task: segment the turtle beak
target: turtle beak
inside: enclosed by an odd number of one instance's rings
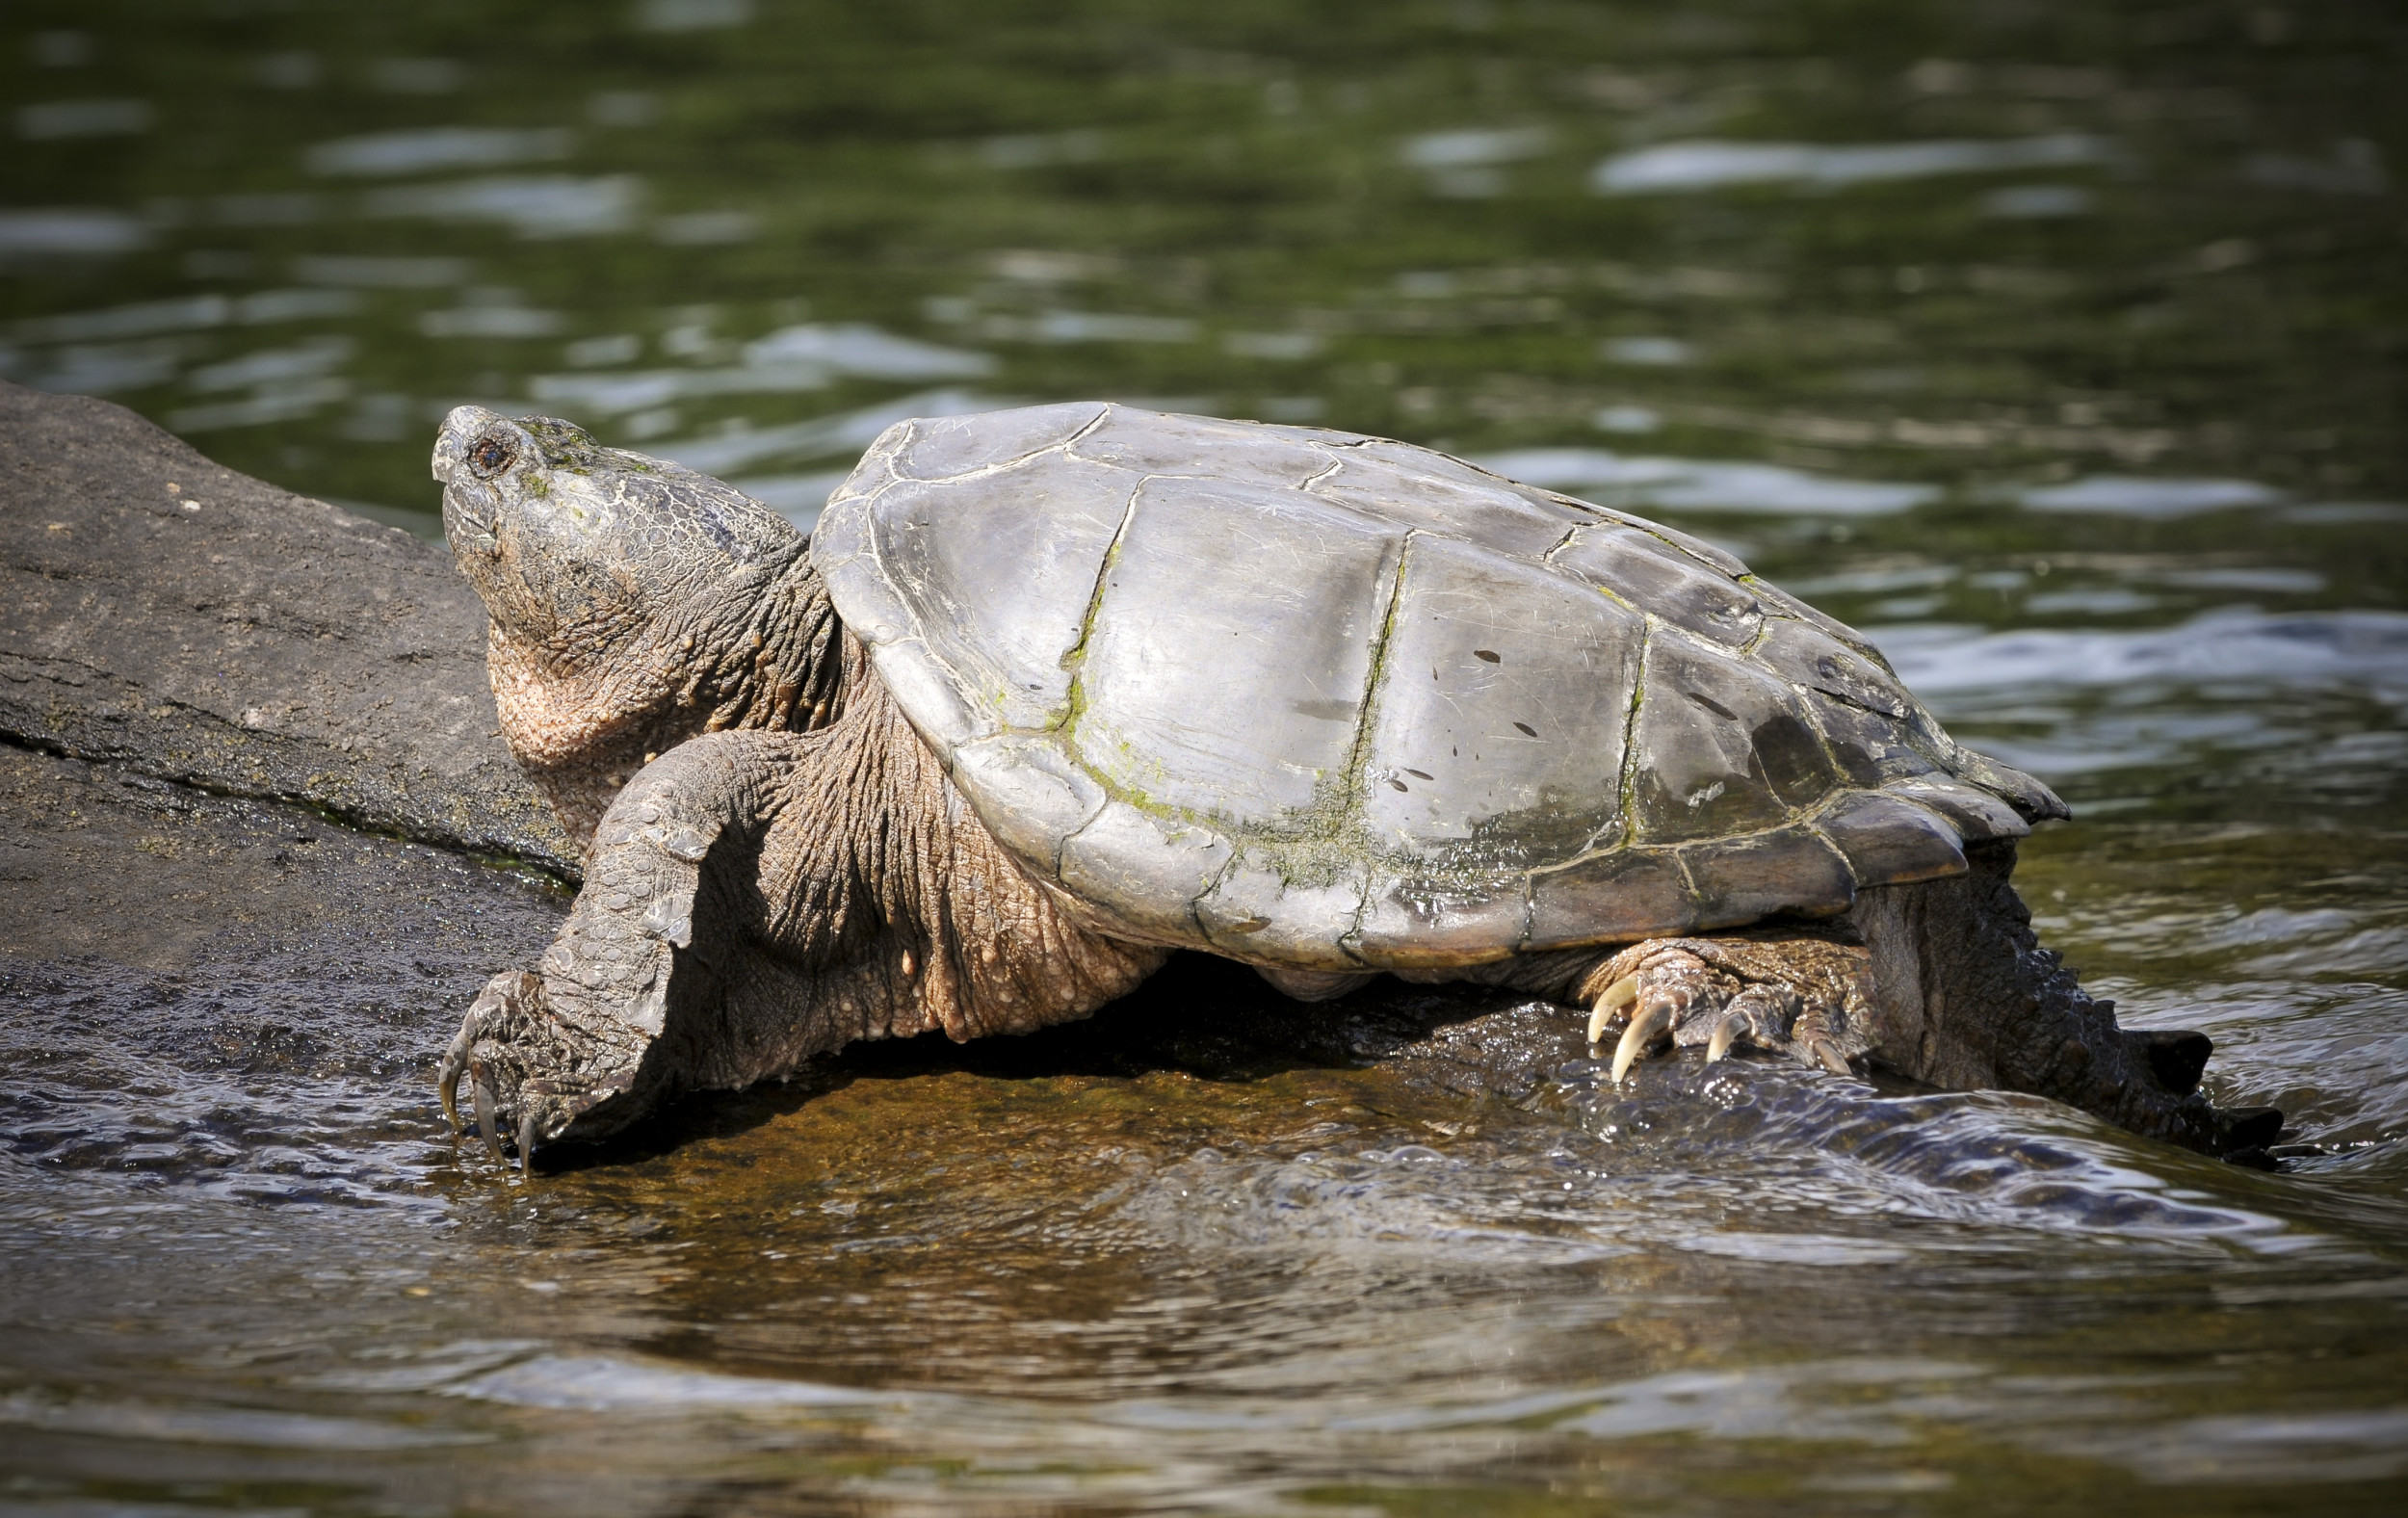
[[[463,405],[449,412],[438,433],[431,463],[432,476],[443,484],[442,509],[446,538],[464,565],[472,554],[490,559],[500,552],[494,525],[501,506],[497,495],[468,463],[467,454],[474,442],[505,419],[483,407]]]
[[[487,558],[498,557],[501,548],[494,528],[499,502],[480,482],[468,480],[447,486],[443,494],[442,515],[446,537],[457,558],[464,563],[472,554]]]

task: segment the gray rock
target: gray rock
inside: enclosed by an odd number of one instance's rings
[[[0,383],[0,738],[58,754],[105,762],[216,793],[300,802],[358,825],[476,852],[519,857],[573,878],[577,852],[503,745],[484,665],[485,614],[442,547],[223,468],[121,406]]]

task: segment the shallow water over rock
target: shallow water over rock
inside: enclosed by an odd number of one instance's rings
[[[1394,986],[1302,1009],[1214,960],[1187,959],[1096,1021],[1019,1040],[858,1048],[780,1087],[688,1103],[641,1138],[520,1179],[440,1127],[431,1062],[485,976],[532,961],[566,904],[555,882],[244,796],[241,766],[148,771],[61,716],[85,686],[20,606],[1,634],[65,696],[0,668],[13,745],[0,751],[0,1509],[13,1513],[1523,1512],[2395,1511],[2408,1480],[2408,573],[2398,398],[2398,22],[2384,9],[1453,6],[1206,13],[1139,5],[1021,15],[655,1],[640,6],[13,12],[5,27],[16,143],[0,180],[0,377],[122,399],[231,465],[428,533],[425,443],[451,403],[547,410],[725,474],[801,518],[895,416],[1100,394],[1409,436],[1678,522],[1874,637],[1957,735],[2056,784],[2080,817],[2030,841],[2017,878],[2042,931],[2133,1025],[2208,1031],[2214,1099],[2290,1114],[2281,1171],[2247,1171],[2132,1138],[2039,1100],[1664,1060],[1614,1089],[1557,1008]],[[365,672],[294,719],[292,796],[353,818],[416,816],[346,772],[329,711],[380,721]],[[105,630],[128,574],[52,542],[47,514],[12,524],[11,579]],[[213,700],[272,676],[317,702],[308,657],[193,659],[176,634],[176,720],[216,739]],[[253,633],[197,593],[144,626]]]

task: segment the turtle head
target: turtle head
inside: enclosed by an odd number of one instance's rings
[[[643,758],[705,728],[746,657],[766,590],[805,556],[805,538],[783,518],[720,481],[664,460],[601,445],[575,424],[544,416],[508,419],[480,406],[461,406],[446,417],[432,454],[432,474],[441,484],[447,541],[490,615],[488,664],[506,736],[519,761],[537,773],[576,771],[623,779]]]
[[[641,628],[689,619],[695,608],[740,593],[767,566],[782,565],[799,551],[802,537],[786,520],[716,479],[641,454],[603,446],[572,423],[546,417],[505,418],[476,406],[461,406],[449,413],[436,442],[432,472],[442,484],[445,536],[498,624],[537,642],[562,642],[561,654],[610,660],[625,637]]]

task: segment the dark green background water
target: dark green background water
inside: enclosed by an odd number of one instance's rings
[[[1957,733],[2050,778],[2081,815],[2030,847],[2022,877],[2047,935],[2138,1021],[2210,1030],[2218,1099],[2284,1105],[2308,1150],[2274,1177],[2188,1161],[2029,1103],[1661,1072],[1628,1099],[1562,1072],[1516,1104],[1417,1096],[1374,1071],[1234,1069],[1205,1058],[1087,1070],[1062,1041],[1019,1061],[851,1066],[817,1096],[698,1117],[687,1145],[512,1194],[427,1142],[420,1069],[300,1087],[180,1073],[54,1079],[151,1093],[107,1145],[58,1088],[16,1075],[0,1166],[0,1510],[987,1511],[2392,1511],[2408,1494],[2408,20],[2386,4],[13,4],[0,18],[0,378],[121,400],[235,466],[432,533],[433,421],[460,400],[554,414],[734,479],[804,521],[859,447],[895,416],[1093,395],[1399,435],[1682,523],[1873,636]],[[304,1112],[326,1191],[243,1187],[142,1127],[175,1109]],[[438,986],[407,1017],[457,1016]]]

